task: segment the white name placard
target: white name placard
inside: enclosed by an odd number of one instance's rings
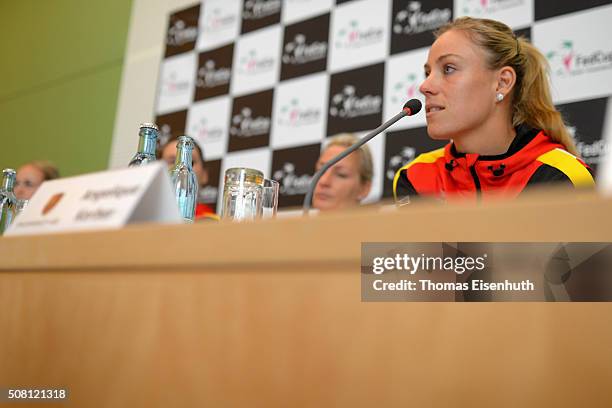
[[[5,232],[5,236],[36,234],[73,231],[119,228],[127,224],[142,222],[180,223],[182,221],[174,195],[166,166],[161,163],[154,163],[144,166],[96,173],[74,177],[48,181],[42,184],[23,211]]]

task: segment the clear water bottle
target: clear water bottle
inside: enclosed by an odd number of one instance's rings
[[[174,167],[170,171],[170,175],[174,188],[176,198],[180,212],[185,222],[190,223],[194,221],[196,204],[196,200],[198,195],[198,181],[192,167],[192,152],[195,145],[193,139],[188,136],[181,136],[178,138],[176,159]]]
[[[16,171],[12,169],[4,169],[2,173],[3,177],[2,180],[2,184],[0,187],[0,236],[6,230],[13,220],[16,215],[16,207],[17,201],[13,191],[16,178]]]
[[[155,154],[158,136],[158,129],[157,125],[150,123],[142,123],[139,128],[139,140],[138,151],[130,162],[129,167],[145,165],[156,160],[156,154]]]

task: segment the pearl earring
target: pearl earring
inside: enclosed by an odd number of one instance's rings
[[[503,101],[504,97],[504,94],[500,92],[496,94],[496,101],[499,102]]]

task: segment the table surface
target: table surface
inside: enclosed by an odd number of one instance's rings
[[[191,225],[138,225],[119,230],[0,238],[0,387],[67,387],[71,392],[66,406],[110,407],[127,406],[503,406],[612,406],[612,307],[606,303],[365,303],[360,301],[360,247],[362,242],[517,242],[612,241],[612,200],[586,193],[569,196],[539,194],[523,200],[475,205],[432,206],[414,205],[397,210],[366,208],[344,213],[240,224],[206,223]]]

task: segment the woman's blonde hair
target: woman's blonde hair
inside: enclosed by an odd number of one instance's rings
[[[560,113],[553,104],[550,90],[548,73],[549,69],[548,63],[544,55],[527,40],[521,37],[516,37],[511,28],[504,24],[495,20],[466,17],[461,17],[437,30],[435,34],[436,38],[450,30],[460,30],[466,33],[471,40],[485,50],[488,56],[488,64],[490,69],[497,69],[507,66],[512,67],[516,73],[516,81],[512,98],[512,122],[514,127],[524,123],[533,128],[542,129],[555,141],[561,144],[572,154],[577,155],[577,149]]]
[[[371,152],[367,144],[360,147],[356,152],[359,156],[359,164],[360,180],[362,184],[371,181],[373,177],[373,161]],[[332,146],[338,146],[347,148],[358,142],[359,138],[353,134],[349,133],[342,133],[344,134],[339,134],[330,138],[325,146],[326,149]]]

